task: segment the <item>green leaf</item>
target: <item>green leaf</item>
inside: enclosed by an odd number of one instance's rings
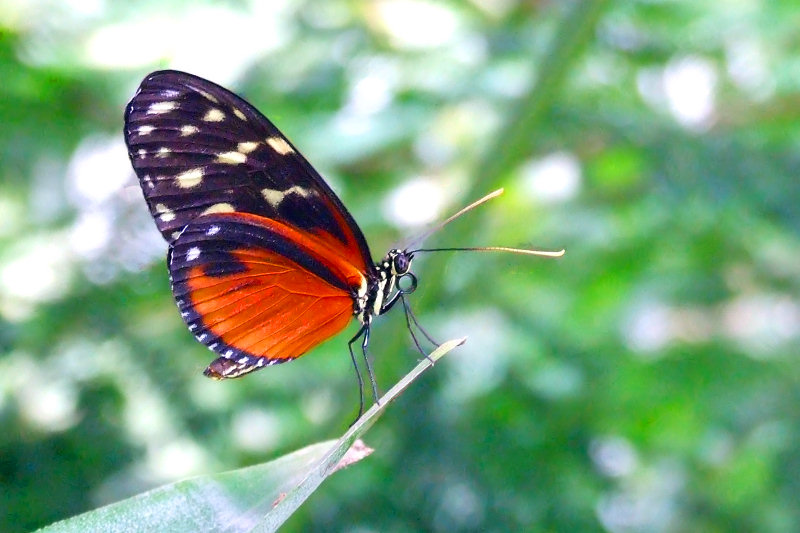
[[[164,531],[221,532],[275,531],[319,486],[323,480],[339,469],[361,460],[372,452],[359,438],[382,414],[388,405],[423,372],[449,351],[463,343],[465,339],[446,341],[395,385],[352,426],[340,439],[316,443],[269,462],[237,470],[179,481],[51,525],[40,530],[47,533]]]

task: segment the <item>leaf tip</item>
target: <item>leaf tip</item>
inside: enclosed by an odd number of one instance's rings
[[[331,472],[334,472],[347,467],[365,458],[373,453],[374,449],[366,445],[361,439],[357,439],[351,446],[337,464]]]

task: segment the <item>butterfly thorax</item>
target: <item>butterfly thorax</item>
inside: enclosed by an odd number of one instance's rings
[[[368,282],[365,291],[361,291],[355,299],[355,306],[354,313],[362,324],[370,324],[372,317],[386,313],[402,295],[413,292],[416,288],[417,281],[410,269],[413,255],[403,250],[391,249],[383,259],[375,264],[375,277]],[[401,287],[398,282],[407,277],[410,281],[409,287]]]

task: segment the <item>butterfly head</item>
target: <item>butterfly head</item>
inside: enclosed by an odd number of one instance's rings
[[[413,252],[397,249],[390,249],[382,260],[374,265],[377,276],[367,293],[364,305],[357,308],[356,313],[364,324],[369,320],[368,315],[380,315],[388,311],[402,295],[409,294],[415,290],[417,285],[417,279],[410,270],[413,257]]]
[[[375,266],[377,270],[381,280],[378,285],[380,291],[384,292],[383,297],[387,296],[396,289],[399,292],[406,294],[413,292],[416,288],[417,284],[417,279],[411,271],[411,266],[414,256],[413,252],[397,249],[390,249],[384,259]],[[381,298],[385,303],[385,298]]]
[[[414,254],[403,250],[393,249],[388,252],[384,262],[388,267],[391,275],[400,277],[409,273]]]

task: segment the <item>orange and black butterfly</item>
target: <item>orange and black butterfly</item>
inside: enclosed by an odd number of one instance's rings
[[[348,344],[358,378],[363,412],[363,383],[352,347],[360,339],[374,398],[377,394],[374,376],[366,353],[372,320],[402,301],[408,317],[416,323],[404,297],[416,288],[416,279],[410,269],[415,250],[392,249],[375,264],[366,240],[355,220],[324,180],[275,126],[250,104],[222,87],[193,75],[175,71],[157,71],[146,77],[126,109],[124,131],[129,155],[155,223],[169,245],[168,263],[173,293],[182,317],[197,340],[219,355],[204,372],[207,376],[219,379],[238,377],[261,368],[295,359],[346,327],[354,315],[362,326]]]
[[[183,319],[197,339],[220,356],[204,371],[212,378],[231,378],[297,358],[346,327],[354,314],[363,326],[349,344],[355,365],[352,344],[360,338],[366,351],[372,317],[388,312],[402,294],[412,291],[417,282],[410,270],[413,254],[393,249],[375,265],[362,232],[346,208],[313,167],[267,118],[244,100],[214,83],[183,72],[161,71],[147,75],[126,110],[124,127],[128,153],[157,226],[169,245],[168,260],[172,289]],[[406,289],[398,289],[399,278],[411,279]]]

